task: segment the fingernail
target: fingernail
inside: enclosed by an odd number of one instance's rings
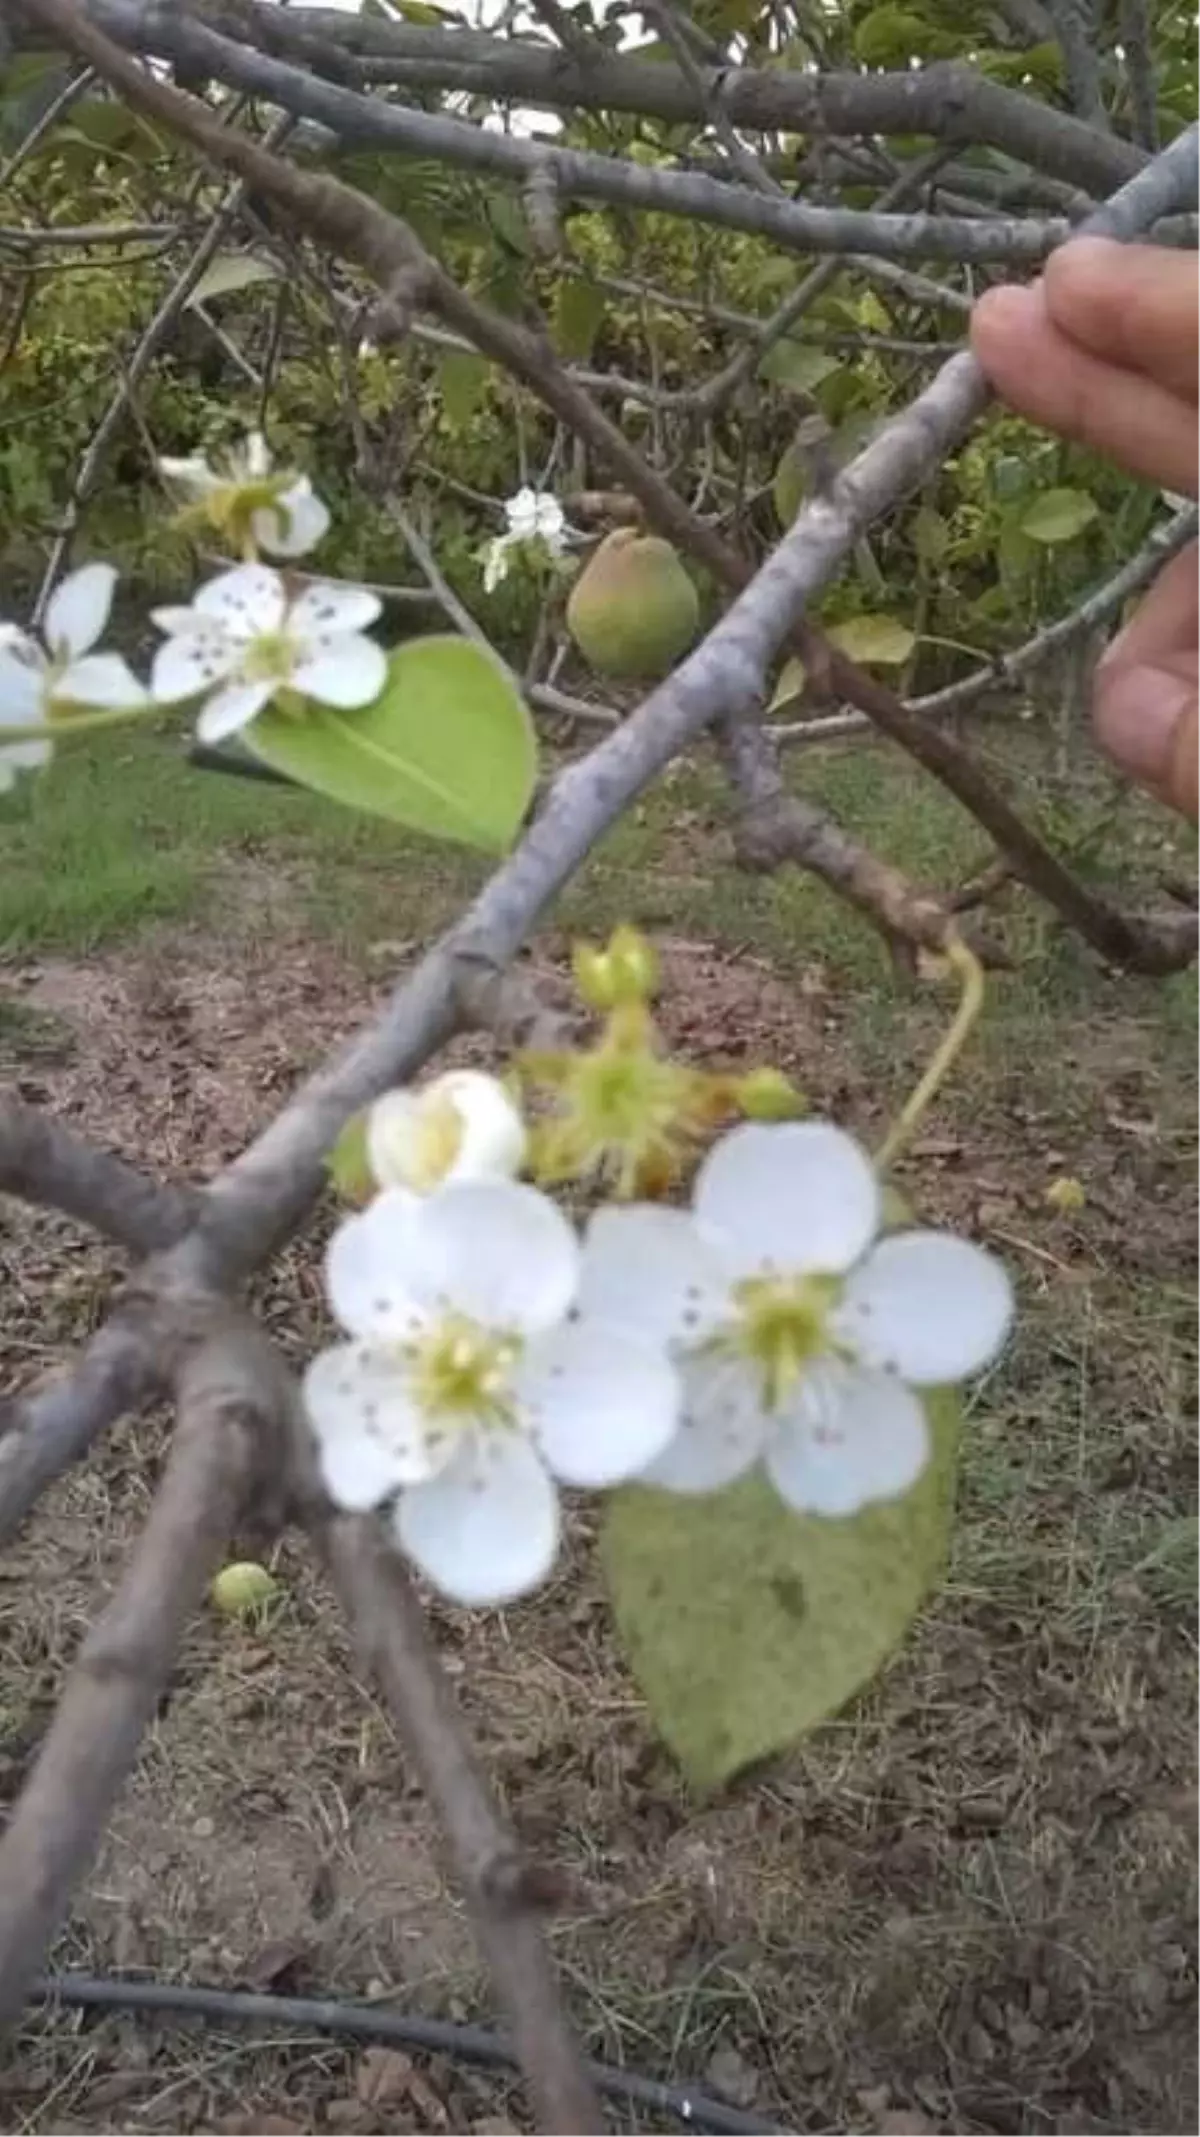
[[[1095,725],[1101,744],[1118,765],[1134,779],[1153,785],[1167,778],[1172,762],[1174,738],[1179,723],[1195,702],[1196,686],[1152,668],[1132,668],[1112,675],[1112,680],[1105,682],[1106,661],[1096,673]]]

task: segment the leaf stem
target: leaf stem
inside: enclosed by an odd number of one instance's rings
[[[980,1013],[984,998],[984,971],[978,959],[958,935],[949,936],[946,946],[946,961],[961,977],[961,997],[956,1013],[921,1078],[895,1120],[876,1156],[876,1170],[882,1175],[906,1147],[929,1106],[949,1074],[968,1039]]]

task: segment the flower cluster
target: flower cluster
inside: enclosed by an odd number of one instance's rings
[[[329,513],[306,477],[289,469],[275,470],[265,440],[256,432],[221,470],[199,456],[159,461],[167,484],[189,500],[189,516],[201,518],[247,559],[201,586],[192,602],[151,612],[166,639],[154,656],[148,690],[119,655],[92,651],[109,618],[117,574],[107,563],[87,563],[63,580],[46,606],[43,644],[11,625],[0,626],[0,727],[16,731],[0,747],[0,791],[11,785],[19,771],[44,766],[51,753],[54,727],[76,713],[137,715],[199,696],[198,737],[211,745],[248,726],[269,705],[298,713],[306,700],[344,710],[359,709],[377,698],[387,677],[386,655],[365,633],[382,612],[379,597],[358,586],[330,583],[297,584],[257,558],[259,549],[290,561],[308,552],[329,528]]]
[[[917,1228],[884,1234],[884,1196],[875,1167],[848,1135],[826,1122],[752,1118],[722,1134],[700,1164],[689,1209],[635,1201],[598,1208],[579,1234],[544,1192],[517,1179],[523,1168],[545,1180],[539,1135],[503,1084],[477,1070],[459,1070],[379,1099],[365,1118],[365,1153],[375,1198],[337,1228],[326,1261],[328,1300],[347,1337],[310,1364],[304,1392],[326,1485],[337,1504],[359,1511],[387,1506],[396,1543],[444,1593],[464,1603],[504,1603],[533,1589],[553,1567],[560,1530],[557,1484],[602,1489],[633,1478],[679,1494],[718,1491],[760,1463],[782,1499],[797,1511],[836,1519],[909,1490],[931,1452],[922,1390],[967,1378],[996,1356],[1012,1315],[1007,1276],[985,1251],[949,1235]],[[653,967],[618,939],[600,966],[581,960],[585,986],[613,1001],[614,1017],[646,1009],[629,992],[654,986]],[[572,1178],[592,1172],[593,1145],[580,1137]],[[583,1061],[588,1079],[607,1071],[606,1040]],[[664,1087],[650,1096],[668,1115],[678,1095]],[[691,1073],[653,1056],[663,1074]],[[778,1097],[777,1072],[759,1071]]]
[[[494,591],[508,575],[514,551],[537,558],[558,559],[565,550],[566,522],[562,508],[552,493],[536,491],[527,485],[505,502],[506,532],[490,541],[483,555],[483,581],[485,593]]]

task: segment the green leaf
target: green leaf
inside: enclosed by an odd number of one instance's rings
[[[255,284],[278,280],[280,269],[249,253],[224,253],[216,256],[199,280],[187,299],[187,307],[196,307],[236,293]]]
[[[786,709],[797,709],[805,686],[806,674],[804,662],[797,657],[791,657],[786,662],[779,676],[774,693],[767,710],[772,713]]]
[[[944,559],[950,541],[950,527],[944,516],[931,507],[923,504],[916,511],[913,526],[913,540],[917,555],[929,564],[936,565]]]
[[[854,33],[854,49],[859,60],[868,67],[906,68],[911,57],[929,57],[931,46],[930,26],[918,15],[895,5],[883,5],[871,11],[860,23]]]
[[[348,712],[309,702],[300,718],[269,708],[246,729],[244,739],[257,756],[296,780],[351,807],[399,822],[429,834],[492,852],[506,851],[520,825],[533,789],[538,759],[531,718],[509,674],[496,658],[464,638],[435,636],[410,640],[392,651],[385,688],[371,705]]]
[[[787,1508],[760,1474],[712,1496],[690,1498],[632,1485],[612,1496],[604,1525],[602,1551],[618,1628],[655,1722],[695,1787],[710,1790],[749,1764],[779,1751],[835,1712],[867,1684],[899,1642],[943,1567],[951,1523],[959,1410],[953,1391],[937,1390],[925,1397],[935,1450],[927,1471],[905,1497],[844,1520],[800,1516]]]
[[[839,360],[829,352],[785,338],[768,349],[758,367],[758,375],[763,380],[789,389],[811,394],[828,377],[840,369]]]
[[[832,626],[828,633],[829,639],[849,658],[864,665],[901,666],[908,659],[916,642],[915,635],[909,627],[893,617],[879,614],[857,616]]]
[[[452,350],[443,355],[438,361],[437,376],[445,418],[452,429],[461,430],[467,427],[483,401],[488,388],[489,366],[485,359],[471,351]]]
[[[564,277],[559,284],[554,304],[553,337],[558,352],[568,361],[583,361],[590,358],[608,303],[603,290],[581,278]]]
[[[341,1198],[357,1206],[365,1205],[375,1194],[377,1185],[367,1158],[367,1111],[363,1110],[352,1116],[345,1124],[326,1160],[326,1168],[335,1189]]]
[[[1033,500],[1022,515],[1019,523],[1022,533],[1045,546],[1055,546],[1073,540],[1098,518],[1099,509],[1094,499],[1084,491],[1065,487],[1048,490]]]

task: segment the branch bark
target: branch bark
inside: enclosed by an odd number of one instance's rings
[[[76,1136],[62,1123],[15,1098],[0,1096],[0,1190],[35,1204],[54,1208],[96,1229],[134,1253],[143,1256],[173,1243],[188,1229],[196,1213],[196,1197],[184,1188],[156,1184],[119,1158]]]
[[[89,1862],[142,1737],[168,1684],[180,1638],[247,1502],[288,1398],[266,1340],[221,1313],[208,1340],[186,1360],[179,1381],[180,1418],[160,1488],[118,1589],[84,1641],[37,1760],[0,1843],[0,2023],[18,2015],[78,1879]]]

